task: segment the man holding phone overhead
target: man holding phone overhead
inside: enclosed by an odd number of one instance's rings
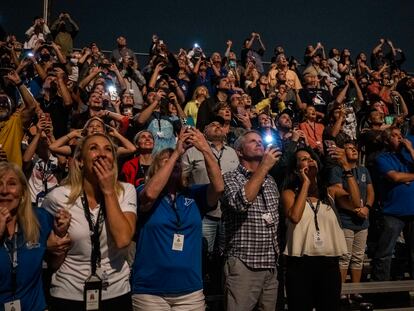
[[[277,297],[277,289],[278,285],[276,264],[278,255],[277,231],[279,224],[278,208],[279,204],[279,193],[275,180],[267,173],[278,162],[281,155],[279,150],[271,146],[265,148],[260,133],[255,131],[248,131],[239,137],[234,146],[241,164],[233,171],[224,174],[225,191],[222,201],[222,215],[226,232],[225,255],[226,260],[224,268],[225,280],[225,301],[227,310],[252,310],[256,304],[262,306],[261,310],[275,310]]]

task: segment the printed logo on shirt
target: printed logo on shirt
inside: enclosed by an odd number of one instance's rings
[[[187,206],[191,205],[194,201],[193,199],[185,198],[184,201],[185,206]]]
[[[315,94],[315,95],[312,100],[314,105],[326,105],[326,102],[325,101],[319,93]]]
[[[38,248],[40,247],[40,243],[28,242],[26,244],[27,249],[31,249]]]
[[[362,173],[361,180],[361,181],[365,183],[367,179],[366,176],[365,172],[363,175]]]

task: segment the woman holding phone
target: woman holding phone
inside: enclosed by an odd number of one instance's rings
[[[202,215],[210,210],[214,209],[224,189],[224,184],[220,169],[210,146],[201,132],[193,128],[189,128],[181,132],[175,149],[164,149],[156,155],[149,169],[147,182],[142,186],[138,188],[139,215],[136,256],[133,268],[132,282],[133,302],[134,311],[159,310],[192,310],[203,311],[205,307],[201,269],[202,237]],[[204,157],[207,173],[211,183],[206,185],[194,185],[188,188],[186,176],[183,176],[180,159],[184,152],[191,146],[197,148]]]
[[[347,174],[347,178],[349,186],[349,193],[340,188],[332,189],[327,192],[320,177],[321,165],[317,156],[311,149],[306,148],[298,149],[293,158],[281,198],[287,220],[286,246],[285,251],[287,267],[286,278],[286,287],[289,310],[311,311],[314,307],[318,311],[322,310],[331,311],[339,310],[341,287],[341,277],[339,267],[339,257],[347,253],[347,248],[344,235],[339,223],[334,201],[349,202],[346,206],[352,208],[360,205],[360,195],[358,186],[353,174],[349,173],[350,167],[343,150],[333,146],[327,150],[329,155],[338,162]]]

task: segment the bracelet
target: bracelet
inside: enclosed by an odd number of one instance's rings
[[[16,87],[18,88],[23,85],[23,81],[18,82],[20,83],[16,83]]]
[[[365,204],[365,208],[366,206],[369,210],[370,208],[371,210],[372,206],[368,204]]]

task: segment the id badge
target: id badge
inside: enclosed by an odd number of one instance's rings
[[[98,311],[100,310],[101,301],[102,287],[102,280],[96,275],[91,275],[85,282],[84,290],[84,294],[85,310]]]
[[[274,221],[272,215],[270,213],[266,213],[262,215],[262,219],[266,220],[265,221],[267,226],[270,226],[274,224]]]
[[[322,236],[320,232],[321,231],[318,231],[314,233],[314,244],[315,248],[319,249],[324,247],[324,241]]]
[[[107,290],[109,285],[108,276],[108,275],[105,270],[101,267],[98,267],[96,273],[98,277],[102,280],[102,290]]]
[[[184,235],[178,234],[174,234],[172,248],[172,250],[179,251],[183,251],[184,243]]]
[[[21,311],[21,307],[20,300],[15,300],[13,301],[9,301],[11,302],[4,303],[4,310],[7,311]]]
[[[37,194],[36,201],[36,205],[37,207],[41,207],[42,204],[45,198],[46,194],[44,191],[41,191],[41,192]]]

